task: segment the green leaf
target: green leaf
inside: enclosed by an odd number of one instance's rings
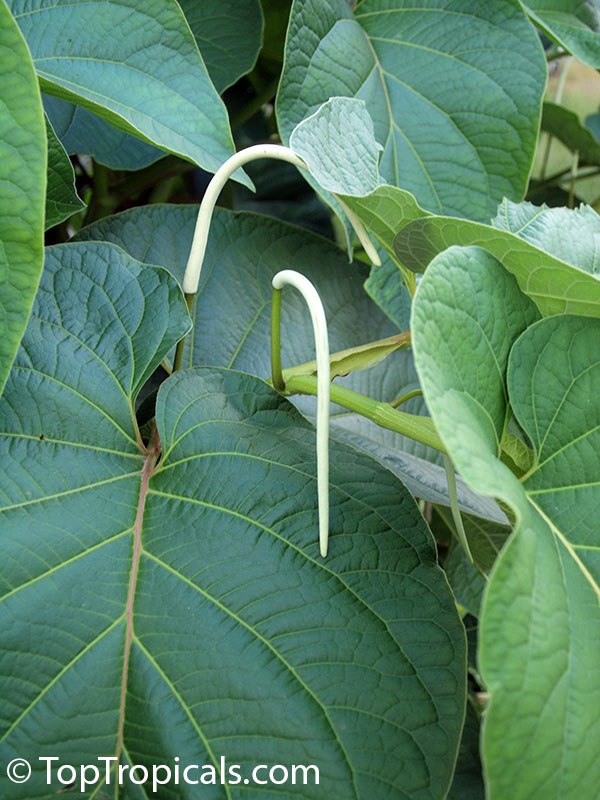
[[[585,120],[585,125],[589,128],[596,139],[600,141],[600,112],[588,115]]]
[[[0,715],[1,757],[4,764],[16,753],[31,760],[35,772],[26,787],[27,797],[49,795],[39,756],[52,755],[72,764],[94,763],[98,757],[116,753],[127,763],[216,764],[222,756],[249,775],[252,764],[315,764],[320,770],[319,788],[307,787],[304,797],[440,798],[450,784],[464,714],[466,641],[445,578],[437,566],[434,544],[414,502],[400,483],[372,460],[340,445],[332,445],[330,556],[325,562],[318,557],[314,430],[289,403],[256,377],[210,367],[179,372],[162,385],[157,400],[157,435],[140,451],[131,412],[141,382],[189,326],[184,300],[175,282],[165,271],[137,263],[119,249],[104,243],[76,243],[50,248],[34,314],[0,406],[2,532],[1,597],[2,678],[6,699]],[[290,797],[290,783],[268,787],[271,794]],[[215,788],[215,797],[234,797],[238,788]],[[23,797],[11,784],[3,793]]]
[[[435,258],[420,283],[414,304],[411,323],[417,367],[425,393],[425,377],[430,394],[434,383],[448,396],[448,408],[445,417],[455,416],[454,425],[462,426],[460,408],[477,422],[477,435],[486,441],[489,450],[498,455],[509,412],[505,382],[509,353],[514,341],[538,316],[533,303],[520,292],[516,281],[491,254],[479,248],[452,247]],[[454,462],[463,476],[466,468],[462,458]],[[481,298],[480,302],[473,304],[473,297]],[[436,355],[434,364],[430,356],[433,351]]]
[[[43,95],[44,107],[52,125],[67,152],[71,155],[76,154],[90,155],[97,162],[112,169],[121,170],[137,170],[152,164],[165,155],[163,151],[115,127],[105,120],[85,108],[49,95]]]
[[[600,584],[600,557],[597,515],[600,492],[597,481],[600,462],[600,408],[595,400],[600,390],[600,361],[597,354],[597,338],[600,333],[600,322],[574,317],[555,317],[541,322],[527,330],[516,343],[511,354],[508,376],[508,387],[515,416],[532,443],[535,454],[534,464],[521,481],[529,498],[568,539],[574,550],[573,557],[581,560]]]
[[[88,108],[117,127],[165,150],[188,159],[209,171],[215,171],[234,151],[225,108],[214,88],[182,12],[175,0],[115,0],[109,4],[96,0],[83,0],[75,5],[67,0],[58,0],[49,6],[41,0],[10,0],[9,5],[29,45],[40,81],[44,91]]]
[[[253,68],[262,45],[263,31],[263,16],[259,0],[203,0],[199,3],[194,0],[179,0],[179,4],[182,8],[215,87],[220,94]]]
[[[593,573],[599,541],[589,511],[599,503],[597,479],[600,469],[597,443],[599,424],[597,404],[592,401],[600,389],[600,367],[594,346],[600,331],[598,321],[564,316],[543,320],[529,327],[515,343],[508,366],[508,395],[518,421],[536,445],[536,466],[521,484],[498,458],[497,428],[506,399],[505,371],[507,351],[525,320],[517,311],[519,301],[502,283],[502,271],[488,259],[468,258],[468,268],[458,275],[458,250],[436,258],[421,281],[415,298],[412,327],[417,369],[434,423],[460,473],[474,490],[500,499],[511,507],[516,517],[515,530],[495,564],[484,599],[480,633],[480,669],[491,698],[484,722],[483,753],[489,796],[519,800],[567,800],[594,795],[600,778],[596,749],[600,724],[593,699],[600,691],[596,666],[600,657],[600,591]],[[462,342],[475,343],[473,351]]]
[[[582,124],[577,114],[561,106],[546,102],[543,107],[542,124],[542,129],[560,141],[572,152],[578,151],[579,165],[600,165],[600,142],[588,127]]]
[[[38,283],[43,261],[44,204],[47,157],[44,118],[37,81],[27,47],[5,4],[0,3],[0,184],[2,188],[0,194],[0,389],[1,393],[25,328]]]
[[[600,10],[596,0],[527,0],[522,4],[531,18],[547,35],[580,60],[595,68],[600,68]]]
[[[418,8],[408,0],[363,0],[353,14],[346,0],[296,0],[293,5],[286,47],[286,58],[277,100],[277,116],[282,139],[287,143],[293,128],[332,96],[355,97],[364,101],[375,125],[375,138],[385,145],[380,167],[383,180],[410,190],[424,207],[437,212],[488,220],[503,196],[521,200],[526,188],[537,137],[538,116],[546,80],[546,65],[537,36],[516,2],[457,0],[451,4],[432,3]]]
[[[477,713],[473,707],[472,702],[468,701],[466,708],[466,715],[456,767],[451,788],[446,800],[485,800],[485,788],[482,773],[481,759],[479,751],[480,725]]]
[[[506,525],[499,525],[498,523],[482,519],[467,514],[462,517],[471,553],[475,562],[479,567],[480,572],[489,572],[495,563],[496,559],[510,532],[510,528]],[[449,509],[437,506],[436,511],[454,536],[454,523]],[[469,612],[474,616],[478,616],[477,608],[473,609],[469,608]],[[459,547],[458,550],[464,553],[464,549]]]
[[[408,330],[411,306],[411,299],[397,266],[386,253],[380,252],[380,258],[382,262],[381,267],[372,267],[369,277],[365,282],[364,287],[367,293],[396,325],[401,330]]]
[[[45,228],[47,229],[62,222],[69,217],[85,208],[85,204],[77,194],[75,186],[75,175],[67,154],[60,141],[57,137],[47,117],[46,118],[46,129],[48,145],[48,174],[46,195]]]
[[[491,223],[497,229],[509,231],[538,248],[584,271],[596,276],[600,274],[600,215],[589,206],[583,205],[575,209],[539,207],[528,203],[515,204],[505,201],[500,205],[497,217]]]
[[[239,369],[266,378],[270,377],[270,308],[273,276],[285,265],[306,275],[316,286],[324,302],[328,322],[331,352],[381,339],[397,333],[397,329],[369,300],[362,288],[369,269],[358,261],[349,266],[346,256],[328,240],[303,230],[256,214],[236,213],[216,208],[194,311],[194,331],[187,341],[184,365],[209,365]],[[198,207],[175,205],[156,205],[106,218],[78,232],[78,240],[109,240],[144,262],[161,265],[181,279],[191,243]],[[417,495],[440,503],[448,502],[444,469],[436,464],[440,454],[412,440],[378,427],[358,415],[333,406],[332,432],[383,461]],[[401,350],[366,372],[355,372],[335,382],[387,402],[403,392],[418,387],[410,350]],[[290,290],[282,307],[282,330],[294,332],[282,339],[282,360],[285,368],[314,359],[313,334],[306,322],[306,309],[302,298]],[[505,518],[492,501],[478,497],[462,484],[458,495],[466,510],[501,521]],[[313,397],[294,397],[293,402],[305,413],[313,417],[317,408]],[[412,414],[425,413],[423,401],[417,397],[405,406]],[[355,320],[363,320],[359,330]]]
[[[229,2],[226,9],[220,2],[221,15],[217,14],[214,2],[210,3],[205,0],[201,4],[188,2],[180,4],[193,33],[213,83],[219,92],[223,90],[231,77],[235,80],[239,69],[251,68],[251,60],[260,46],[262,23],[262,14],[257,0],[246,0],[242,2]],[[89,154],[98,162],[113,169],[124,170],[136,170],[148,166],[164,156],[164,151],[120,130],[87,109],[56,97],[46,96],[44,102],[46,110],[58,135],[68,152]],[[243,27],[244,36],[231,36]]]
[[[503,224],[504,230],[470,221],[430,215],[420,207],[409,193],[390,186],[381,186],[366,198],[344,197],[344,201],[376,235],[387,251],[402,268],[422,273],[434,257],[453,245],[483,247],[501,261],[504,267],[516,277],[521,290],[533,299],[542,314],[576,313],[585,316],[600,316],[600,281],[588,271],[591,264],[596,270],[598,214],[588,207],[579,210],[537,208],[528,203],[516,204],[505,201],[495,222],[498,227],[503,216],[523,215],[524,220],[540,215],[542,229],[552,228],[553,233],[528,240],[529,234],[511,223]],[[572,225],[582,242],[567,233]],[[561,236],[570,248],[560,246]]]

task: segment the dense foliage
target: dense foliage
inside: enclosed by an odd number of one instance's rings
[[[600,82],[600,8],[598,1],[438,0],[293,0],[0,0],[0,785],[2,798],[52,798],[59,792],[92,798],[336,798],[435,800],[593,800],[600,797],[600,357]],[[282,385],[271,379],[271,280],[283,268],[308,276],[322,298],[328,322],[332,385],[328,555],[319,555],[314,418],[317,388],[313,338],[302,296],[286,289],[282,309]],[[227,182],[211,223],[198,292],[181,289],[201,199],[213,174],[235,151],[259,143],[284,144],[288,160],[251,161]],[[117,765],[173,765],[177,761],[210,766],[200,788],[180,783],[116,786]],[[253,765],[317,765],[319,785],[223,780],[222,758],[250,776]],[[87,787],[67,778],[48,783],[44,757],[75,766],[113,757],[111,772]],[[586,69],[591,89],[577,108],[562,103],[569,71]],[[27,759],[33,773],[21,782],[8,774],[14,760]]]

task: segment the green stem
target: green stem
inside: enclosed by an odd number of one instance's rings
[[[111,194],[109,183],[110,170],[106,167],[94,161],[93,164],[93,183],[92,198],[84,219],[84,225],[88,225],[97,220],[109,215],[113,211],[116,206],[115,199]]]
[[[600,168],[596,167],[590,167],[578,170],[575,176],[572,173],[572,164],[567,167],[555,173],[542,181],[539,181],[536,188],[541,188],[558,181],[563,182],[569,182],[573,177],[577,180],[582,180],[600,174]]]
[[[181,369],[182,365],[185,346],[186,337],[184,337],[177,343],[174,359],[172,373],[176,372],[177,370]],[[188,310],[191,316],[196,294],[186,294],[185,297]]]
[[[444,454],[444,463],[448,486],[448,493],[450,501],[450,506],[452,515],[459,541],[464,549],[471,563],[474,563],[460,512],[457,494],[456,479],[453,465],[449,456]]]
[[[444,453],[446,452],[430,418],[397,411],[388,403],[377,401],[345,387],[331,384],[331,401],[359,414],[371,420],[380,426],[413,439]],[[313,376],[293,376],[285,383],[285,394],[298,394],[317,395],[317,378]]]
[[[409,400],[417,396],[422,396],[423,393],[421,389],[416,389],[397,396],[392,402],[391,400],[390,406],[395,409]]]
[[[577,174],[579,158],[579,152],[576,150],[573,155],[573,159],[572,172],[571,179],[569,185],[569,208],[572,209],[574,208],[575,193],[575,185],[577,178]]]
[[[282,373],[281,350],[281,314],[282,290],[273,289],[272,297],[271,318],[271,372],[273,385],[276,390],[280,392],[285,392],[285,384]]]
[[[149,204],[167,203],[173,192],[179,179],[179,175],[172,175],[159,182],[152,190],[148,199]]]

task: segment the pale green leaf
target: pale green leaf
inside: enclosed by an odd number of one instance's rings
[[[381,186],[366,198],[344,197],[344,201],[376,235],[386,250],[402,268],[422,273],[434,257],[453,245],[483,247],[500,260],[505,268],[515,276],[522,291],[532,298],[543,315],[571,313],[595,317],[600,316],[600,279],[586,271],[597,261],[597,213],[587,207],[582,210],[559,209],[541,217],[556,226],[552,237],[539,237],[539,246],[534,246],[516,226],[513,232],[470,221],[430,215],[419,206],[411,194],[390,186]],[[507,201],[501,205],[501,212],[525,214],[525,218],[541,215],[544,209],[525,204],[514,204]],[[568,232],[571,226],[578,231],[581,241],[574,243]],[[558,244],[562,236],[573,245],[569,252]]]
[[[46,196],[45,227],[47,229],[62,222],[69,217],[86,207],[77,194],[75,186],[75,175],[67,154],[60,141],[57,137],[47,117],[46,118],[46,129],[48,145],[48,172]]]
[[[497,217],[492,221],[492,225],[501,230],[509,231],[525,241],[561,260],[595,276],[600,276],[600,215],[589,206],[583,205],[576,209],[539,207],[528,203],[514,204],[509,201],[504,201],[499,208]]]
[[[387,254],[381,250],[379,254],[382,262],[381,267],[372,267],[370,274],[364,285],[365,290],[376,303],[397,326],[399,330],[408,330],[411,306],[411,299],[397,266]]]
[[[594,795],[600,780],[596,743],[600,736],[598,662],[600,658],[600,590],[592,574],[599,537],[591,529],[591,508],[599,503],[597,478],[600,468],[597,443],[598,409],[593,400],[600,391],[600,372],[596,349],[598,321],[565,316],[540,321],[527,329],[513,346],[508,369],[508,395],[518,420],[533,440],[539,455],[530,475],[521,484],[498,458],[498,407],[506,404],[505,355],[519,329],[513,325],[519,301],[502,282],[502,270],[488,259],[464,258],[462,276],[458,273],[460,249],[435,258],[418,287],[413,313],[413,339],[417,365],[427,403],[435,425],[460,473],[474,490],[498,498],[510,506],[516,517],[515,531],[497,559],[483,602],[480,633],[480,669],[490,697],[483,730],[483,754],[489,798],[526,800],[571,800]],[[474,342],[477,328],[479,345],[471,351],[462,341]]]
[[[209,171],[215,171],[234,151],[226,110],[213,85],[181,9],[174,0],[116,0],[108,4],[99,0],[82,0],[75,5],[67,0],[57,0],[49,5],[40,0],[10,0],[9,6],[29,46],[42,87],[44,91],[88,108],[127,133],[131,133],[160,148],[188,159]]]
[[[140,264],[112,245],[90,242],[51,247],[32,319],[0,405],[0,445],[4,470],[0,476],[3,557],[0,572],[3,703],[0,715],[0,756],[4,764],[17,754],[31,760],[34,772],[24,791],[1,776],[3,797],[49,796],[41,756],[58,756],[62,763],[87,764],[114,752],[127,764],[202,764],[237,763],[249,780],[253,764],[318,765],[319,786],[309,781],[301,796],[433,800],[445,795],[450,784],[464,715],[466,654],[464,634],[425,523],[404,487],[376,462],[339,444],[332,445],[330,554],[325,562],[318,556],[314,430],[292,406],[257,378],[230,370],[208,368],[179,371],[160,388],[157,404],[158,435],[140,450],[131,412],[141,382],[189,326],[185,303],[176,282],[163,270]],[[269,786],[269,795],[287,798],[298,790],[289,782]],[[240,789],[216,785],[215,798],[234,798]],[[244,793],[264,796],[264,787],[248,786]]]
[[[316,112],[299,123],[291,133],[289,143],[292,150],[304,160],[320,187],[327,191],[360,196],[370,194],[380,183],[378,169],[379,154],[383,148],[375,139],[373,122],[363,101],[336,96],[323,104]]]
[[[353,13],[346,0],[296,0],[292,7],[283,74],[277,100],[277,116],[282,139],[287,142],[295,126],[309,116],[333,95],[363,99],[375,125],[375,138],[385,146],[380,167],[383,180],[412,191],[425,209],[487,221],[503,196],[521,199],[526,187],[536,143],[540,108],[546,80],[546,64],[536,35],[517,2],[460,0],[451,3],[435,2],[417,7],[409,0],[363,0]]]
[[[533,21],[551,38],[580,60],[595,68],[600,68],[600,7],[597,0],[526,0],[522,3]]]
[[[44,198],[46,185],[47,151],[44,117],[37,81],[27,47],[5,4],[0,2],[0,292],[0,394],[23,335],[43,264]]]
[[[562,316],[544,320],[528,329],[515,344],[511,354],[508,376],[509,393],[516,418],[531,441],[535,454],[534,463],[522,480],[529,498],[569,541],[574,550],[573,557],[582,561],[600,585],[600,554],[597,518],[600,496],[598,481],[600,469],[600,405],[596,400],[600,395],[600,359],[597,346],[600,334],[600,321]]]

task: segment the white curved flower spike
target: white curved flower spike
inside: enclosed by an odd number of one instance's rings
[[[216,172],[210,182],[200,205],[191,248],[184,276],[183,289],[186,295],[194,295],[197,291],[209,233],[213,212],[220,193],[232,174],[246,163],[262,158],[269,158],[285,161],[294,165],[301,169],[307,169],[305,162],[286,146],[274,144],[259,144],[244,149],[230,157]],[[367,255],[377,267],[381,263],[377,253],[362,223],[354,213],[336,196],[337,199],[353,227]]]
[[[327,324],[324,309],[318,293],[312,283],[304,276],[294,270],[282,270],[274,276],[272,283],[274,289],[272,311],[272,349],[271,356],[273,384],[278,391],[283,391],[285,387],[281,370],[280,333],[280,321],[281,291],[285,285],[293,286],[301,293],[309,309],[312,321],[315,341],[317,369],[317,479],[320,553],[322,557],[326,557],[328,549],[329,525],[329,416],[330,394],[330,368]]]

